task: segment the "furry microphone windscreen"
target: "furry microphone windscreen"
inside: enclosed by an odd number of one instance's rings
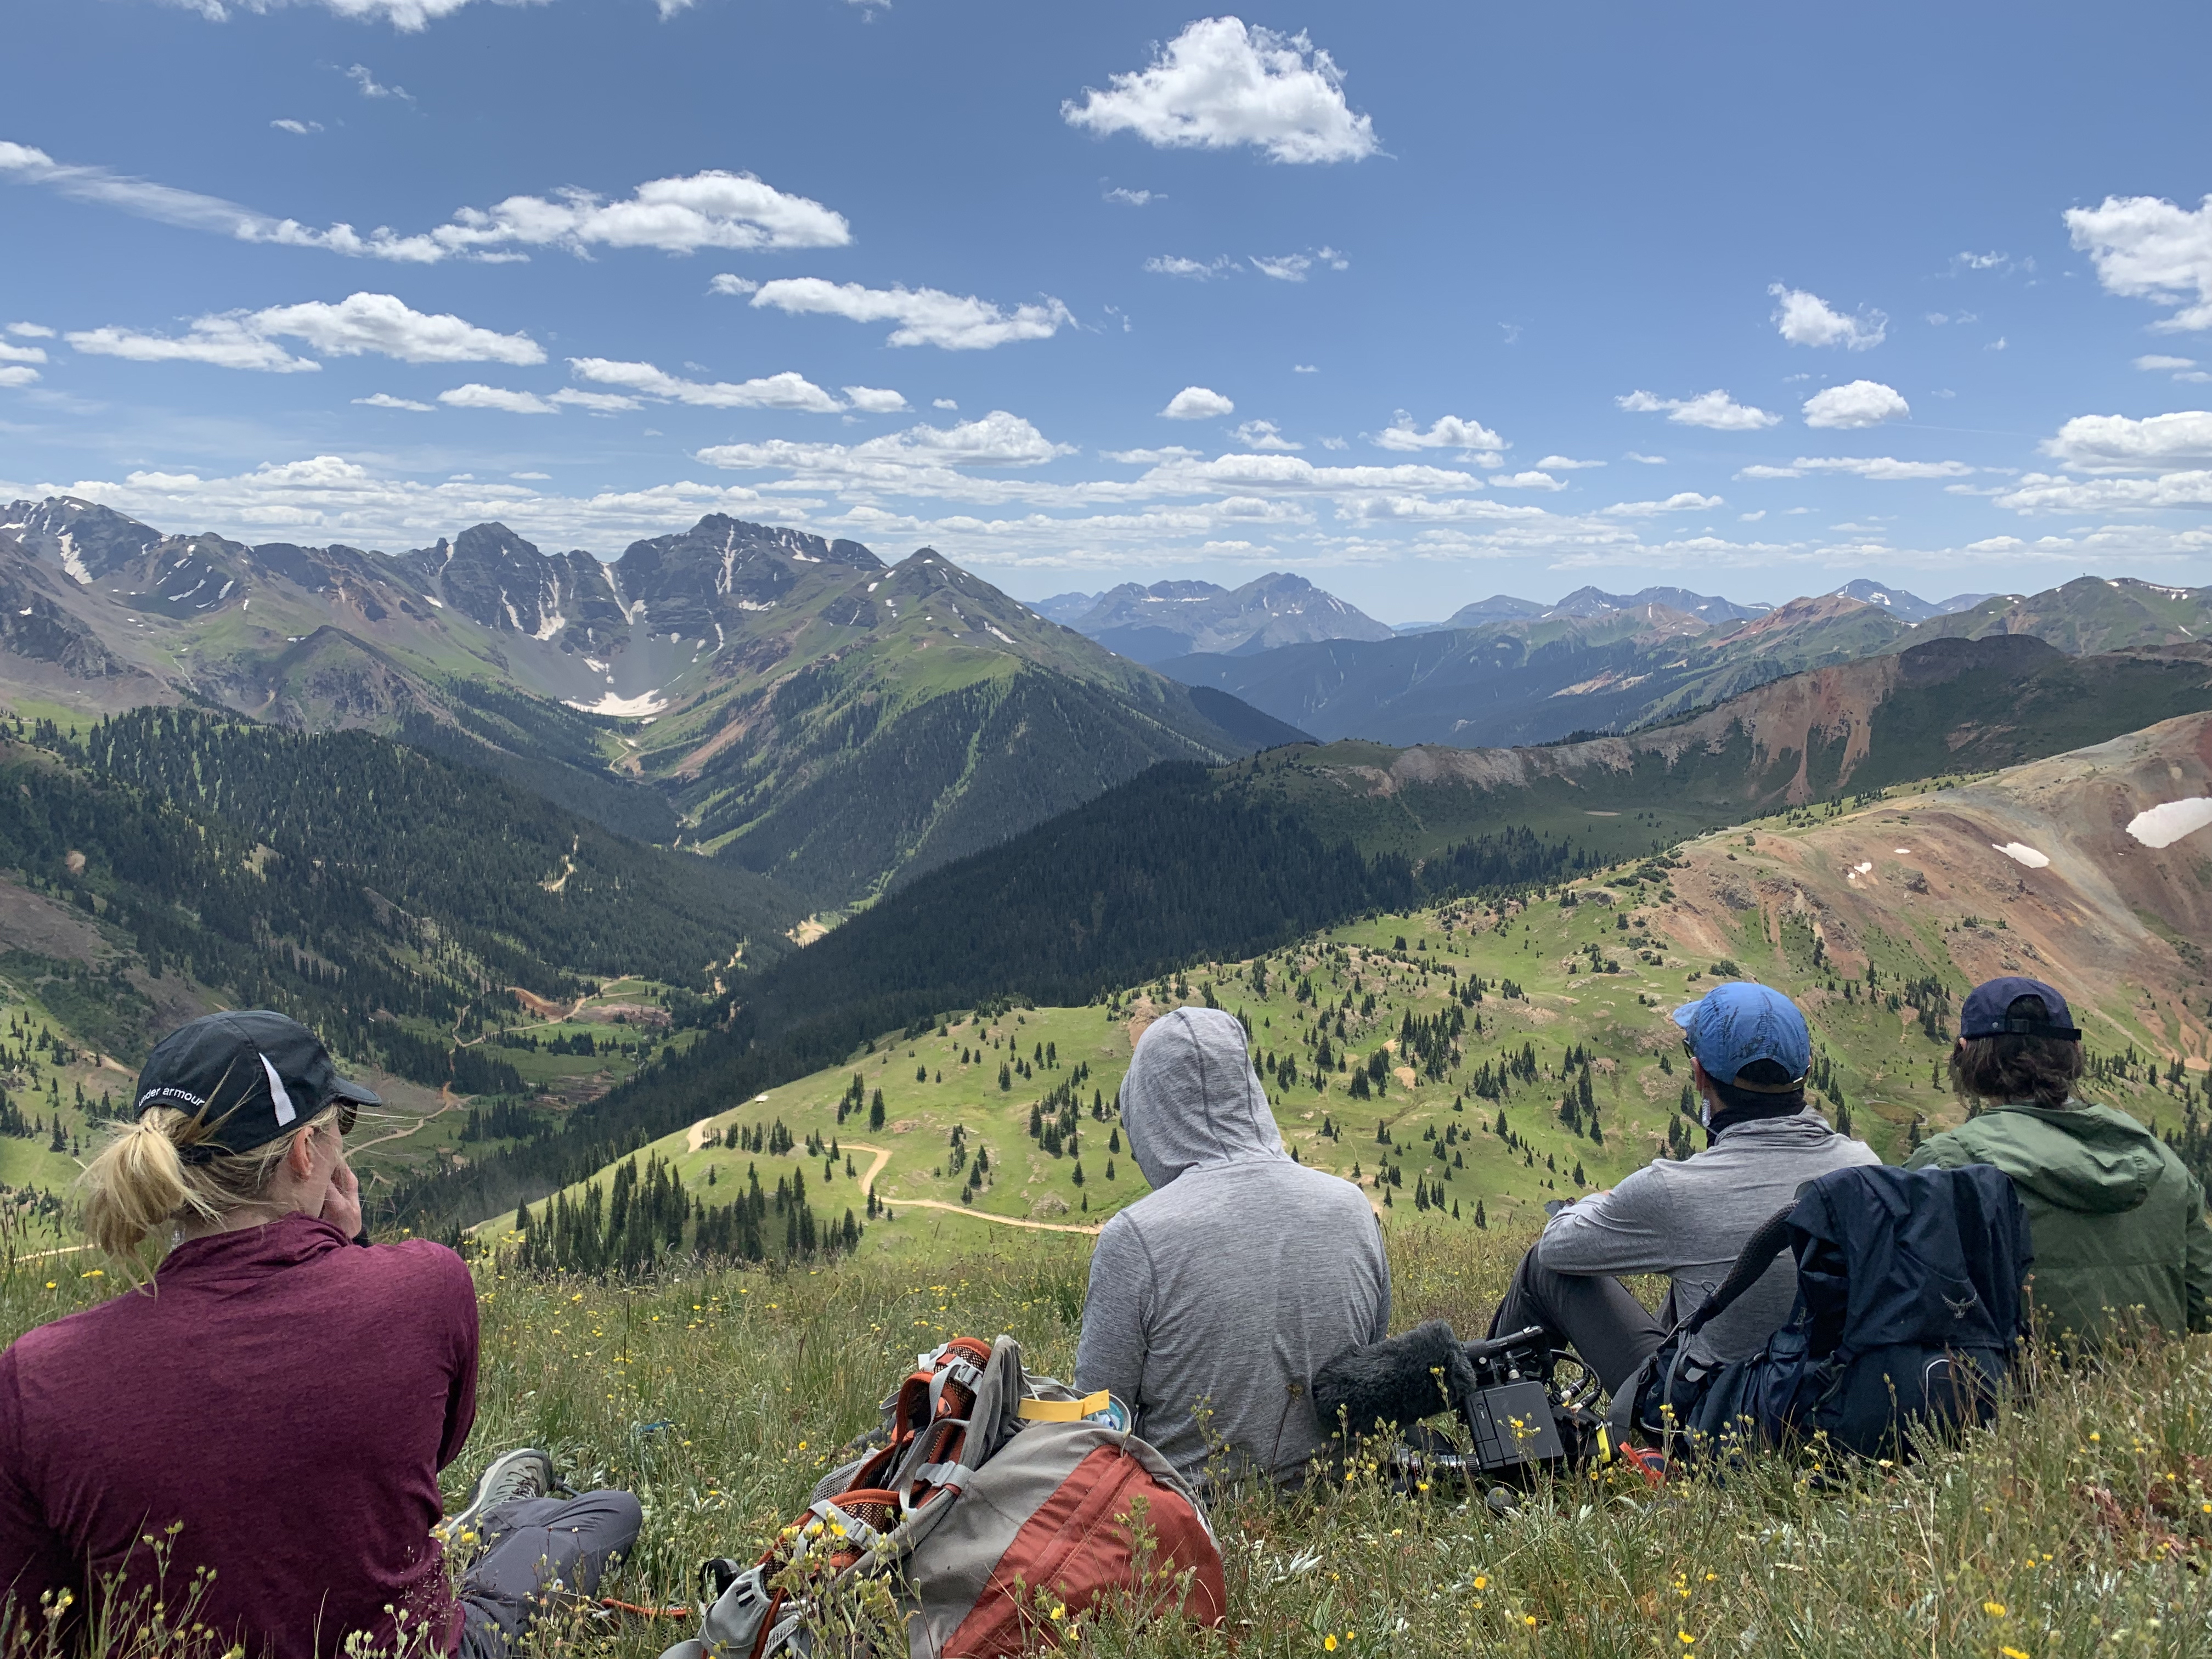
[[[1325,1430],[1359,1435],[1407,1426],[1435,1414],[1456,1408],[1474,1392],[1474,1376],[1449,1324],[1436,1320],[1376,1343],[1351,1346],[1324,1364],[1311,1381],[1316,1411]]]

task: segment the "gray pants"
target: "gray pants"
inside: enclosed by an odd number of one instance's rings
[[[1505,1297],[1492,1319],[1489,1334],[1498,1336],[1535,1326],[1543,1328],[1554,1346],[1567,1346],[1598,1376],[1608,1393],[1616,1395],[1661,1346],[1668,1328],[1630,1293],[1618,1279],[1604,1274],[1566,1274],[1540,1266],[1534,1248],[1522,1257]]]
[[[483,1516],[483,1549],[465,1571],[459,1591],[464,1619],[457,1659],[507,1659],[533,1620],[562,1594],[587,1596],[595,1593],[604,1570],[635,1542],[642,1523],[639,1501],[629,1492],[604,1489],[571,1498],[525,1499],[498,1506]]]

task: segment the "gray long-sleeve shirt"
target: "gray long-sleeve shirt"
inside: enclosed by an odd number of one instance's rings
[[[1132,1154],[1155,1190],[1107,1222],[1092,1258],[1075,1371],[1082,1389],[1109,1389],[1133,1409],[1136,1431],[1194,1481],[1202,1477],[1212,1442],[1226,1443],[1231,1463],[1293,1480],[1324,1438],[1308,1389],[1314,1370],[1346,1346],[1386,1335],[1390,1310],[1389,1269],[1376,1217],[1352,1183],[1296,1163],[1286,1154],[1236,1019],[1218,1011],[1184,1008],[1154,1024],[1141,1038],[1119,1099]]]
[[[1713,1146],[1683,1162],[1661,1159],[1630,1175],[1610,1191],[1584,1198],[1553,1218],[1536,1245],[1538,1265],[1562,1273],[1578,1274],[1667,1273],[1673,1279],[1665,1322],[1690,1317],[1719,1286],[1752,1234],[1794,1197],[1800,1185],[1837,1169],[1881,1162],[1866,1144],[1836,1133],[1822,1117],[1812,1111],[1742,1123],[1723,1131]],[[1693,1339],[1686,1357],[1699,1363],[1725,1362],[1756,1352],[1790,1316],[1796,1297],[1795,1267],[1785,1255],[1762,1279]]]

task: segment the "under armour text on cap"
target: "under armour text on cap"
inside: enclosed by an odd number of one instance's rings
[[[1963,1040],[2007,1035],[2031,1036],[2078,1042],[2082,1034],[2074,1024],[2067,1003],[2056,989],[2044,981],[2017,975],[2002,977],[1982,984],[1971,992],[1961,1006],[1959,1035]]]
[[[1765,986],[1739,981],[1721,984],[1702,999],[1675,1009],[1672,1019],[1685,1031],[1691,1052],[1714,1081],[1763,1094],[1786,1094],[1801,1087],[1810,1068],[1811,1051],[1809,1031],[1800,1009],[1786,996]],[[1763,1059],[1781,1066],[1790,1080],[1785,1083],[1758,1083],[1740,1077],[1745,1068]]]
[[[191,1115],[206,1126],[206,1136],[184,1149],[185,1156],[245,1152],[261,1146],[313,1118],[336,1101],[378,1105],[380,1098],[367,1087],[340,1076],[323,1044],[311,1030],[289,1018],[270,1011],[242,1011],[203,1016],[174,1031],[155,1046],[138,1079],[133,1115],[140,1117],[151,1108],[167,1107]]]

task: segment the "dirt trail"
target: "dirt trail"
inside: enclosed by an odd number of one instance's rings
[[[1100,1231],[1100,1226],[1046,1223],[994,1214],[965,1206],[938,1200],[902,1200],[894,1207],[930,1209],[945,1212],[998,1224],[1028,1230],[1049,1231],[1095,1237]]]
[[[441,1085],[438,1107],[404,1128],[396,1128],[375,1138],[356,1142],[348,1148],[349,1153],[356,1155],[370,1148],[410,1137],[418,1133],[435,1117],[457,1109],[462,1102],[455,1097],[449,1082]]]
[[[532,1012],[548,1022],[556,1023],[572,1018],[582,1006],[586,998],[580,996],[565,1007],[560,1003],[544,999],[520,987],[508,986],[504,988]]]

